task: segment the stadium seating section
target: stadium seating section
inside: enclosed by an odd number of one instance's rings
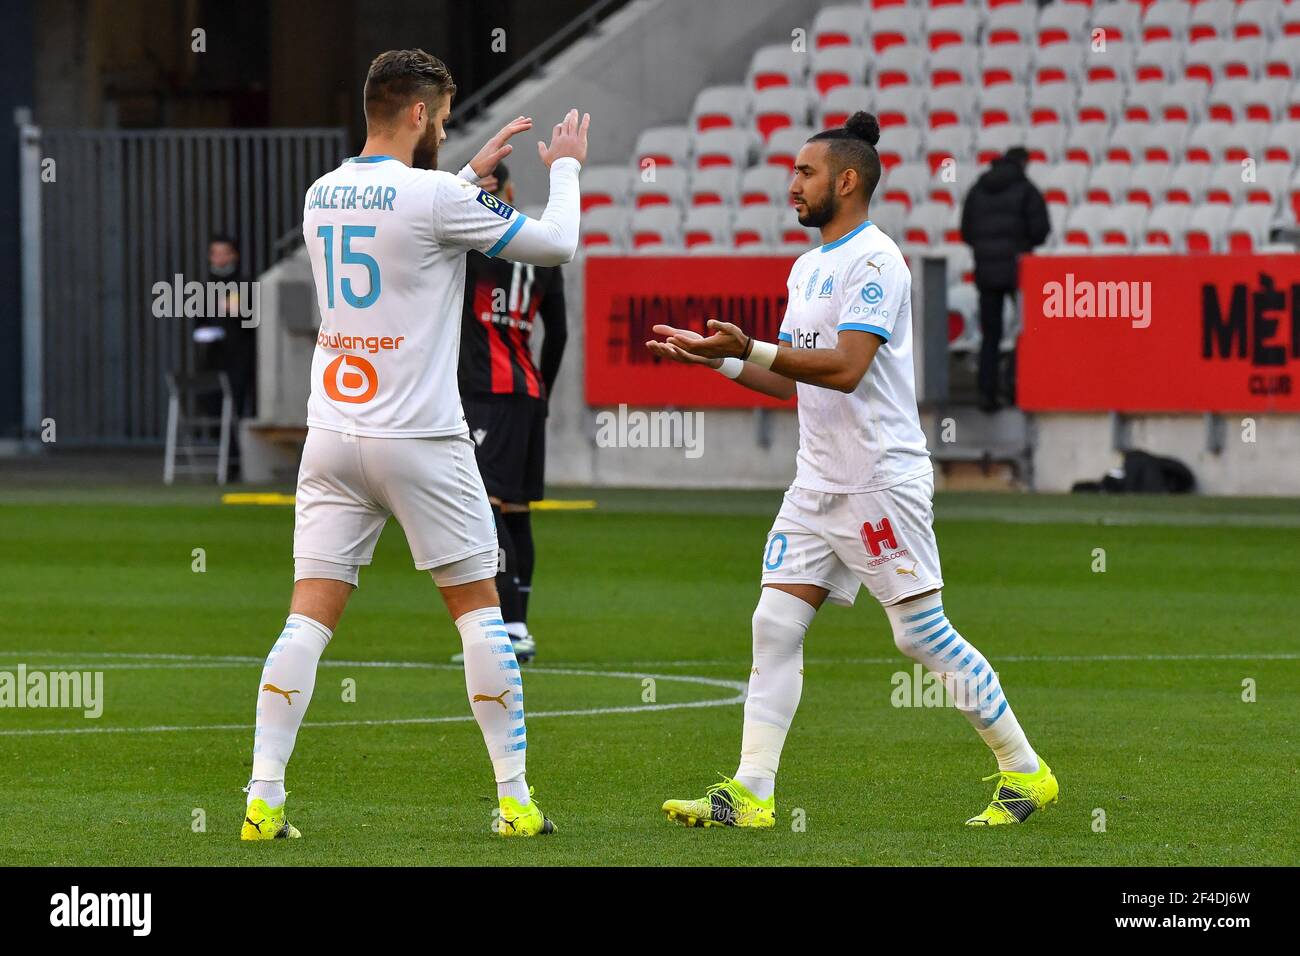
[[[809,135],[865,108],[880,117],[883,178],[873,202],[872,219],[898,241],[910,260],[918,251],[946,255],[955,274],[969,283],[971,262],[957,229],[964,192],[988,162],[1011,146],[1024,145],[1032,155],[1029,173],[1048,201],[1054,231],[1044,251],[1070,253],[1295,251],[1269,244],[1270,229],[1300,219],[1300,0],[1113,0],[1095,3],[1060,0],[1041,7],[1033,0],[869,0],[823,6],[809,27],[805,50],[794,50],[789,36],[755,50],[743,82],[702,89],[685,124],[643,129],[628,164],[588,168],[583,175],[583,245],[588,253],[709,254],[806,251],[817,232],[798,227],[785,195],[795,154]]]

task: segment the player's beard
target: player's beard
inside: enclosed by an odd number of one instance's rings
[[[431,123],[426,129],[425,133],[415,145],[412,164],[414,168],[427,169],[432,170],[437,168],[437,163],[439,146],[437,129]]]
[[[836,196],[829,192],[821,204],[815,205],[804,196],[805,210],[803,214],[798,216],[798,220],[801,226],[808,228],[820,228],[832,220],[837,210]]]

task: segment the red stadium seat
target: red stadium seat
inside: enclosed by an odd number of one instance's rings
[[[628,222],[628,213],[623,207],[605,205],[597,207],[582,215],[580,233],[583,247],[605,247],[620,249],[625,248]]]
[[[706,244],[721,245],[726,243],[730,237],[730,211],[724,206],[705,206],[691,209],[684,219],[681,230],[684,245],[688,249]]]
[[[807,89],[801,88],[774,88],[756,92],[753,101],[753,123],[755,131],[763,141],[767,142],[775,131],[788,127],[808,125],[810,105]]]
[[[1077,42],[1084,36],[1089,13],[1088,9],[1082,4],[1054,3],[1041,10],[1038,27],[1038,46],[1047,47],[1061,43]]]
[[[812,28],[813,46],[815,50],[848,46],[857,46],[864,31],[865,21],[865,14],[860,6],[836,5],[821,8],[814,18]]]
[[[583,212],[595,207],[614,205],[622,205],[626,200],[631,184],[632,170],[621,166],[590,166],[582,171],[581,208]]]
[[[894,47],[908,47],[918,42],[923,21],[923,12],[913,7],[900,5],[872,13],[867,22],[866,31],[869,36],[868,47],[878,55]]]
[[[730,128],[744,126],[750,114],[752,96],[750,90],[742,85],[706,87],[697,95],[692,112],[692,128],[699,132],[717,128]]]
[[[784,205],[788,200],[788,191],[791,179],[785,170],[775,166],[761,164],[745,170],[742,175],[740,185],[740,201],[742,206],[757,205]]]
[[[654,206],[644,209],[639,209],[632,214],[630,228],[633,248],[638,249],[654,246],[672,246],[677,244],[680,238],[681,212],[676,206]]]
[[[855,46],[835,46],[813,52],[811,73],[813,85],[819,95],[824,96],[835,88],[843,86],[860,86],[865,80],[867,69],[867,54],[862,48]]]
[[[661,205],[676,206],[683,204],[687,187],[687,171],[682,167],[655,168],[653,178],[639,177],[633,182],[632,191],[635,200],[634,204],[637,209]]]
[[[740,170],[728,167],[715,168],[695,171],[691,177],[688,193],[690,205],[694,208],[717,205],[732,206],[740,189]]]

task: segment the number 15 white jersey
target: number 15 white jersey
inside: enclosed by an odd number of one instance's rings
[[[457,372],[466,251],[469,247],[496,256],[518,231],[527,218],[469,181],[445,172],[412,168],[389,156],[353,157],[315,182],[306,194],[303,230],[311,262],[321,321],[313,360],[307,425],[369,437],[431,437],[467,432],[458,392]]]

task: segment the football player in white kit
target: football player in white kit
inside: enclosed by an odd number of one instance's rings
[[[430,571],[462,638],[467,694],[493,764],[500,808],[493,828],[504,837],[552,833],[554,826],[531,799],[525,776],[526,737],[521,673],[501,618],[495,586],[497,547],[493,519],[456,387],[466,250],[546,266],[569,262],[577,247],[579,220],[579,168],[585,160],[589,118],[572,110],[537,149],[550,171],[550,197],[541,219],[533,221],[475,185],[511,151],[508,138],[532,126],[523,116],[503,128],[457,176],[434,169],[455,86],[445,64],[420,49],[382,53],[370,66],[364,96],[368,138],[361,153],[315,181],[306,194],[303,225],[322,320],[312,366],[307,436],[299,473],[294,540],[295,582],[288,620],[267,658],[259,683],[253,765],[241,838],[252,841],[300,836],[285,817],[285,769],[311,698],[319,660],[390,514],[401,523],[417,568]]]
[[[993,801],[967,824],[975,826],[1017,823],[1058,798],[1057,779],[1031,748],[987,659],[955,630],[943,610],[941,568],[932,523],[933,472],[917,410],[913,369],[909,270],[896,244],[868,219],[868,204],[880,177],[876,117],[858,111],[842,127],[813,135],[798,153],[790,194],[801,225],[820,228],[823,244],[798,258],[788,278],[788,305],[777,343],[759,342],[731,323],[708,321],[709,336],[661,325],[647,348],[663,358],[712,367],[747,388],[785,400],[797,393],[800,436],[796,475],[769,534],[763,559],[761,596],[753,616],[753,663],[745,707],[740,768],[697,800],[668,800],[662,807],[669,818],[689,826],[773,827],[775,820],[774,782],[781,751],[802,692],[804,634],[824,600],[850,606],[862,585],[885,607],[898,650],[940,675],[953,700],[994,753],[999,767]]]

